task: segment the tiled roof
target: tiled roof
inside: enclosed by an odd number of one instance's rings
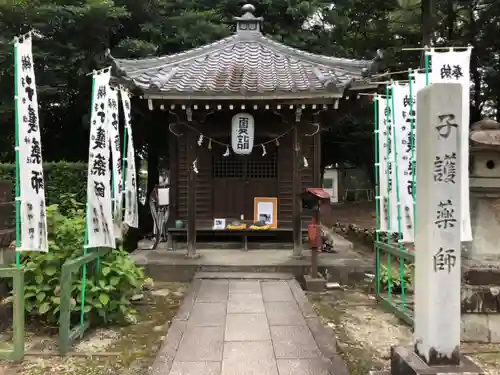
[[[336,58],[308,53],[282,44],[265,37],[260,31],[260,20],[248,12],[242,17],[238,18],[237,33],[214,43],[180,53],[162,57],[141,59],[112,59],[121,79],[138,88],[147,96],[155,96],[169,98],[191,98],[204,97],[208,99],[224,97],[237,98],[326,97],[341,96],[347,86],[357,82],[361,83],[365,81],[363,77],[364,71],[370,68],[372,61]],[[256,22],[252,29],[240,25]]]

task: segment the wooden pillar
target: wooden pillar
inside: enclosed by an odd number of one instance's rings
[[[187,251],[186,256],[190,258],[197,257],[196,250],[196,174],[193,169],[193,164],[196,159],[195,141],[192,134],[188,138],[188,142],[187,146],[188,150],[188,155],[187,159],[189,163],[187,168],[189,168],[188,189],[188,200],[187,204],[188,208],[187,233]]]
[[[322,153],[321,148],[321,126],[317,132],[314,136],[314,153],[313,168],[314,166],[313,175],[314,187],[321,188],[321,177],[322,173],[321,168],[322,163],[321,162],[321,157]]]
[[[301,202],[300,198],[301,188],[301,176],[300,172],[302,159],[301,160],[299,137],[298,130],[296,127],[293,132],[294,136],[293,145],[293,156],[294,160],[293,163],[292,186],[293,206],[292,212],[293,216],[292,220],[293,224],[293,257],[302,257],[302,231],[301,208]]]

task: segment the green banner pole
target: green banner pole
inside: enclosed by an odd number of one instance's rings
[[[21,242],[21,222],[20,218],[21,210],[20,177],[19,152],[19,122],[18,103],[19,99],[18,96],[19,92],[18,81],[18,68],[17,64],[18,50],[17,39],[14,48],[14,81],[15,117],[15,171],[16,175],[15,182],[15,206],[16,214],[15,218],[16,250],[16,256],[15,260],[16,264],[16,268],[20,268],[21,258],[20,250]]]
[[[415,239],[416,229],[416,209],[415,192],[416,194],[415,185],[415,176],[416,172],[415,167],[416,162],[415,159],[415,134],[416,136],[415,128],[414,117],[410,115],[410,137],[411,159],[412,187],[413,215],[413,239]],[[413,74],[412,69],[409,69],[408,77],[409,81],[409,95],[410,99],[409,103],[410,109],[410,113],[413,113]]]
[[[392,115],[393,136],[394,158],[394,167],[396,183],[395,182],[396,194],[397,215],[398,243],[400,252],[403,252],[402,240],[401,221],[401,209],[400,196],[398,154],[396,125],[395,121],[394,100],[394,86],[391,89]],[[400,269],[400,283],[401,291],[402,307],[403,313],[406,309],[405,298],[404,267],[403,257],[401,256],[399,257]]]
[[[379,156],[379,131],[378,114],[378,97],[379,96],[375,95],[373,100],[374,106],[374,158],[375,174],[374,173],[375,180],[375,194],[376,216],[375,239],[376,243],[378,244],[380,233],[380,209],[379,174],[380,170],[379,165],[380,165]],[[376,255],[376,295],[379,296],[380,294],[380,250],[377,244],[375,247]]]
[[[393,187],[390,182],[391,178],[390,169],[391,163],[388,151],[391,147],[390,143],[391,141],[392,127],[390,115],[389,111],[386,109],[391,108],[390,103],[389,95],[390,91],[388,85],[386,85],[386,98],[385,117],[387,125],[386,130],[386,151],[387,159],[386,164],[387,186],[387,244],[390,248],[392,235],[391,230],[391,196],[390,192]],[[392,285],[391,287],[391,255],[389,252],[387,255],[387,273],[388,295],[388,300],[391,304]]]
[[[81,303],[80,320],[80,324],[83,328],[84,324],[85,303],[87,274],[87,265],[85,262],[82,266],[82,279],[81,283],[82,287],[81,294]],[[83,254],[85,256],[87,255],[88,245],[88,216],[89,212],[88,205],[88,198],[87,196],[85,219],[84,243]],[[92,90],[91,108],[90,113],[92,113],[94,106],[95,77],[93,74],[92,79]],[[92,122],[91,124],[90,132],[92,132]],[[90,157],[89,160],[90,163]]]
[[[128,136],[127,125],[128,119],[127,115],[123,117],[125,118],[123,137],[123,145],[122,168],[122,196],[121,203],[120,212],[123,212],[123,205],[126,199],[125,197],[125,193],[126,171],[126,163],[128,163],[127,156],[128,140]],[[124,112],[124,114],[127,109],[123,108]],[[121,96],[123,91],[120,91]],[[123,105],[123,100],[121,100],[121,101]]]

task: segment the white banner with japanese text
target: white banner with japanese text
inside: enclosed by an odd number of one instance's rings
[[[395,160],[394,145],[393,114],[392,103],[390,99],[382,98],[380,101],[380,106],[379,113],[383,114],[380,120],[381,128],[383,129],[382,133],[384,152],[384,158],[379,158],[379,163],[384,163],[385,167],[386,185],[383,194],[383,203],[381,208],[384,212],[384,216],[386,224],[386,231],[392,233],[398,233],[398,224],[397,205]]]
[[[402,238],[403,242],[413,242],[414,238],[414,190],[416,170],[416,140],[415,133],[417,111],[416,102],[417,92],[425,86],[425,81],[417,80],[412,84],[410,97],[410,88],[409,84],[405,84],[401,85],[397,84],[393,86],[395,120],[396,146],[398,170],[398,181]]]
[[[387,170],[386,129],[385,111],[386,103],[385,98],[379,96],[377,97],[378,119],[378,132],[376,135],[378,139],[378,197],[375,198],[379,200],[379,230],[383,232],[387,232],[387,185],[388,181]]]
[[[461,184],[462,188],[461,193],[461,241],[472,241],[472,235],[470,213],[469,188],[469,136],[470,110],[470,68],[471,48],[463,51],[436,52],[432,50],[429,54],[431,57],[432,71],[429,78],[431,83],[444,82],[458,82],[462,84],[464,88],[463,93],[463,107],[461,123],[465,125],[461,129],[461,161],[460,165],[461,175]],[[448,178],[455,178],[455,172],[447,169]],[[445,169],[446,161],[442,161]]]
[[[113,222],[112,207],[110,165],[109,131],[108,110],[108,103],[110,71],[107,69],[94,73],[93,78],[93,85],[90,132],[87,191],[87,217],[86,221],[88,238],[87,247],[91,248],[100,247],[116,248]]]
[[[131,108],[130,97],[128,91],[122,88],[120,90],[120,94],[124,112],[125,127],[127,134],[126,144],[127,153],[126,158],[125,183],[125,223],[131,227],[138,228],[138,200],[136,180],[135,155],[131,123]]]
[[[115,238],[121,239],[122,235],[121,225],[123,220],[122,199],[123,195],[122,186],[122,162],[120,146],[119,119],[118,96],[118,90],[110,87],[108,98],[108,121],[109,139],[111,150],[112,178],[113,217]]]
[[[35,251],[48,252],[48,241],[43,168],[42,163],[42,150],[38,112],[38,105],[32,49],[32,39],[30,33],[21,40],[16,40],[15,47],[16,104],[18,135],[18,148],[20,203],[20,224],[21,234],[19,251]]]

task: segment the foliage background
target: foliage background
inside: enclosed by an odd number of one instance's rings
[[[109,64],[104,55],[108,48],[115,57],[147,57],[174,53],[202,45],[230,35],[233,29],[233,17],[241,15],[243,0],[0,0],[0,126],[3,130],[0,139],[0,162],[14,162],[13,135],[13,50],[11,42],[13,37],[33,29],[41,36],[34,43],[34,56],[39,97],[44,161],[49,162],[63,160],[70,162],[88,160],[90,78],[85,74]],[[420,66],[421,51],[403,51],[404,47],[418,47],[428,43],[437,46],[473,46],[471,65],[471,123],[486,115],[500,118],[497,108],[500,104],[500,3],[495,0],[476,0],[406,1],[411,6],[401,7],[396,0],[266,0],[250,1],[256,6],[256,15],[264,17],[264,31],[268,37],[307,51],[340,57],[372,59],[378,49],[384,50],[387,70],[402,71]],[[355,108],[343,118],[329,125],[323,136],[323,164],[347,163],[372,170],[372,113],[370,108]],[[135,148],[141,156],[148,159],[148,193],[157,181],[157,172],[168,159],[168,130],[161,112],[149,111],[144,101],[134,97],[132,119]],[[85,178],[77,182],[72,178],[62,186],[73,192],[84,184]],[[49,192],[49,203],[53,201],[62,188],[58,191]],[[148,218],[145,208],[140,217]],[[138,157],[135,165],[140,166],[142,159]],[[47,181],[48,189],[52,189],[52,181]],[[392,78],[405,79],[404,74]]]
[[[52,162],[54,163],[43,163],[44,173],[46,197],[46,205],[59,204],[63,212],[66,211],[65,206],[66,200],[65,198],[70,196],[77,202],[86,202],[86,182],[88,169],[86,163]],[[0,163],[0,179],[11,181],[15,188],[15,164],[5,163]]]

